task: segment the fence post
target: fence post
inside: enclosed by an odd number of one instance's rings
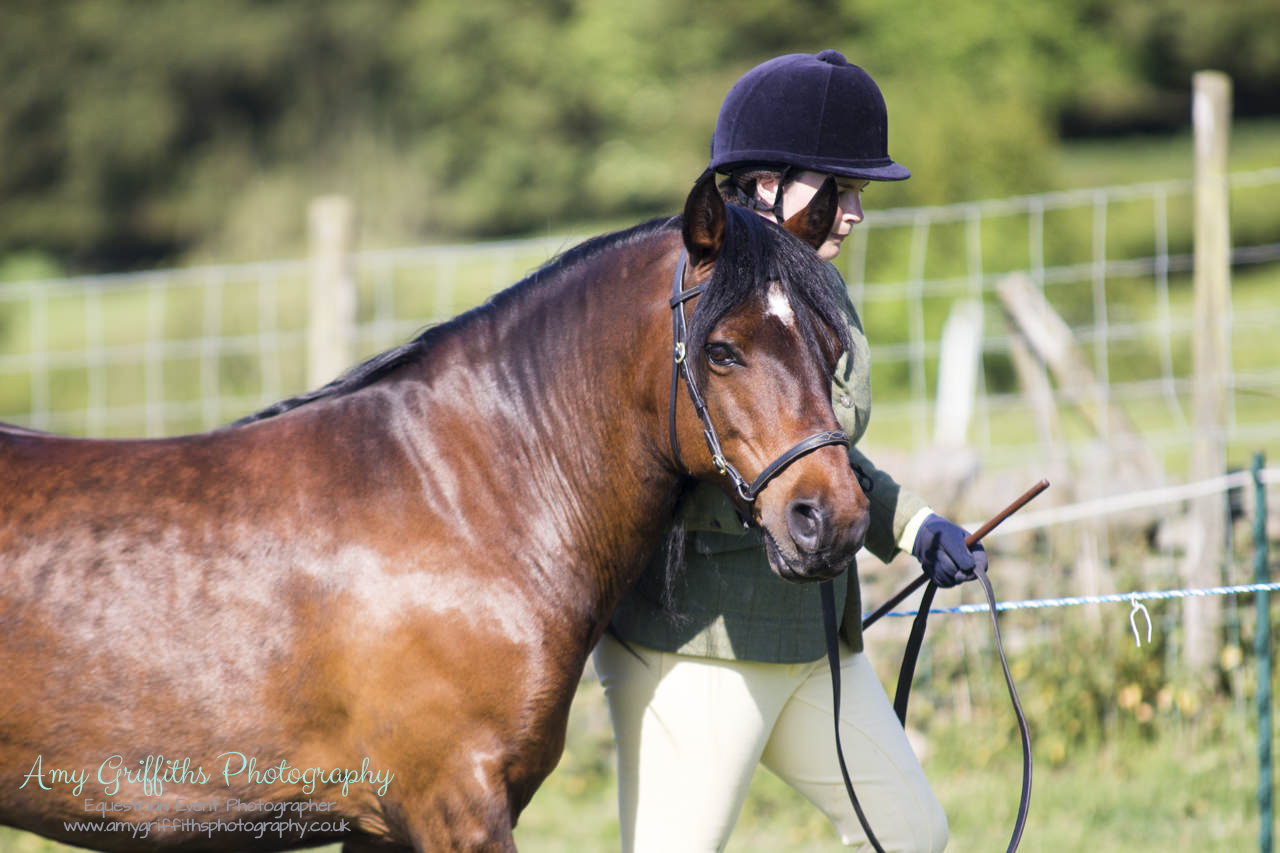
[[[1193,416],[1192,479],[1199,481],[1224,474],[1226,469],[1226,419],[1230,353],[1230,244],[1228,210],[1227,148],[1231,111],[1231,80],[1222,72],[1202,71],[1193,76],[1194,182],[1195,227],[1194,246],[1195,330],[1193,336]],[[1199,498],[1192,505],[1192,536],[1187,553],[1186,581],[1193,587],[1209,587],[1222,583],[1221,568],[1225,550],[1226,510],[1220,495]],[[1209,598],[1188,599],[1183,611],[1184,643],[1187,664],[1193,673],[1207,678],[1220,653],[1221,603]]]
[[[354,283],[350,258],[354,243],[354,211],[350,200],[340,195],[315,198],[308,209],[310,251],[309,270],[307,388],[317,388],[335,378],[355,361],[354,333],[355,305]]]
[[[976,398],[981,357],[983,326],[983,309],[980,301],[972,299],[955,301],[951,307],[941,332],[933,440],[936,445],[951,448],[960,448],[966,446]]]
[[[1258,671],[1257,701],[1259,734],[1257,751],[1259,767],[1258,793],[1259,817],[1259,853],[1273,853],[1273,776],[1271,760],[1272,738],[1270,623],[1269,592],[1264,589],[1256,593],[1257,626],[1255,636],[1255,653]],[[1270,582],[1269,567],[1266,492],[1262,477],[1265,456],[1260,452],[1254,454],[1251,467],[1254,486],[1254,583],[1265,584]]]
[[[1015,338],[1028,347],[1047,366],[1064,396],[1087,422],[1099,440],[1108,440],[1114,454],[1103,463],[1120,469],[1129,487],[1142,487],[1163,481],[1163,467],[1152,448],[1143,441],[1140,432],[1125,413],[1112,401],[1096,405],[1090,391],[1099,385],[1101,381],[1092,370],[1069,326],[1025,275],[1013,274],[1003,278],[997,285],[997,294]]]

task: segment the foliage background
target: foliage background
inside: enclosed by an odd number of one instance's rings
[[[298,254],[302,246],[304,201],[320,193],[343,192],[357,200],[365,247],[533,233],[584,221],[627,220],[674,208],[702,167],[720,97],[741,72],[774,54],[837,47],[877,77],[891,108],[891,154],[914,170],[915,180],[872,188],[874,206],[944,202],[1055,188],[1063,179],[1053,154],[1061,139],[1186,127],[1190,74],[1196,68],[1217,67],[1233,74],[1239,115],[1276,114],[1275,81],[1280,78],[1280,18],[1270,0],[1230,0],[1208,5],[1189,0],[991,0],[960,4],[905,0],[739,0],[602,2],[598,0],[398,0],[184,3],[91,0],[6,4],[0,29],[0,257],[24,270],[103,271],[215,258],[222,261]]]

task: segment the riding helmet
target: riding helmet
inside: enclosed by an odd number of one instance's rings
[[[905,180],[911,173],[887,155],[887,115],[883,96],[874,81],[863,69],[848,62],[839,51],[829,49],[816,54],[789,54],[771,59],[750,70],[733,85],[723,102],[712,139],[710,169],[725,173],[737,166],[783,164],[796,168],[856,178],[884,181]]]

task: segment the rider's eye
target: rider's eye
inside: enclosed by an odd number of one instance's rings
[[[705,351],[709,361],[714,365],[724,367],[741,363],[731,347],[722,343],[711,343],[706,346]]]

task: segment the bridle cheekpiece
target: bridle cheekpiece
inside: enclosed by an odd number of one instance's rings
[[[794,461],[821,447],[838,444],[848,446],[852,443],[846,433],[840,430],[821,431],[799,442],[763,469],[750,483],[726,457],[696,381],[690,356],[687,350],[687,326],[684,313],[684,303],[706,291],[705,283],[683,290],[684,278],[687,266],[687,251],[682,250],[673,278],[672,293],[669,303],[673,313],[673,357],[669,415],[669,432],[671,448],[677,465],[687,470],[681,461],[676,426],[676,409],[679,380],[683,377],[690,399],[703,426],[703,434],[713,461],[719,473],[729,478],[738,496],[747,504],[752,503],[767,484]]]

